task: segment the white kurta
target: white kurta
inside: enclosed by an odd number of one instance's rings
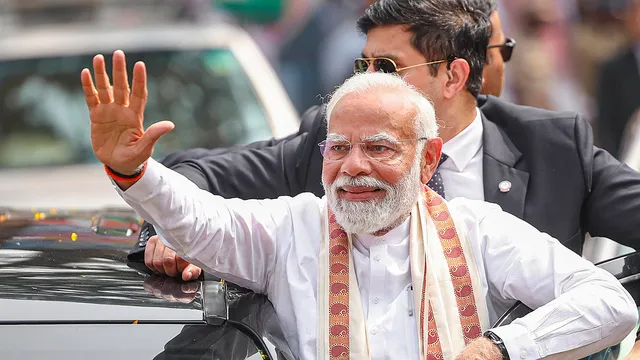
[[[267,200],[224,199],[201,190],[187,179],[150,159],[145,176],[126,191],[117,190],[139,215],[154,225],[162,239],[184,257],[208,272],[268,296],[275,308],[292,351],[301,359],[316,359],[318,253],[322,232],[322,215],[326,201],[310,194]],[[586,345],[595,350],[618,343],[634,328],[638,317],[634,301],[614,277],[573,253],[554,239],[492,204],[459,198],[448,202],[450,212],[465,225],[481,276],[482,288],[478,289],[486,298],[492,323],[518,299],[537,310],[511,324],[494,330],[504,341],[512,359],[535,359]],[[408,223],[403,224],[379,239],[370,235],[355,236],[354,261],[367,322],[372,359],[418,359],[418,338],[410,289]]]

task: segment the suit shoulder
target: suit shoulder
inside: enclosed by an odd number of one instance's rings
[[[311,132],[320,128],[324,125],[324,119],[325,105],[315,105],[306,110],[301,117],[300,132]]]
[[[564,127],[569,126],[573,129],[576,121],[586,121],[575,112],[569,111],[554,111],[528,106],[514,104],[489,95],[480,107],[487,120],[495,123],[502,128],[506,128],[518,126],[525,127],[537,127],[541,125],[556,127]]]

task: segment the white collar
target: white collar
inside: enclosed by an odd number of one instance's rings
[[[482,122],[480,109],[476,108],[476,116],[472,123],[454,137],[448,141],[443,145],[442,152],[448,156],[447,161],[443,162],[441,166],[445,168],[453,169],[457,169],[458,172],[462,172],[471,160],[478,152],[482,147],[483,126]]]
[[[403,223],[381,236],[377,236],[370,234],[355,234],[353,237],[353,245],[362,253],[368,255],[370,246],[382,244],[391,245],[399,243],[408,238],[410,231],[410,215]]]

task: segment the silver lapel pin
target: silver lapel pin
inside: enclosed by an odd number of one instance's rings
[[[509,192],[512,186],[511,182],[506,180],[500,182],[498,186],[500,191],[500,192],[505,193]]]

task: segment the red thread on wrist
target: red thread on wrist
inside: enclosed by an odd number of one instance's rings
[[[146,171],[148,159],[143,165],[141,170],[139,174],[138,174],[134,177],[128,178],[130,177],[123,177],[117,174],[105,164],[104,166],[105,170],[108,175],[108,176],[117,181],[126,182],[133,182],[137,181],[143,176]]]

